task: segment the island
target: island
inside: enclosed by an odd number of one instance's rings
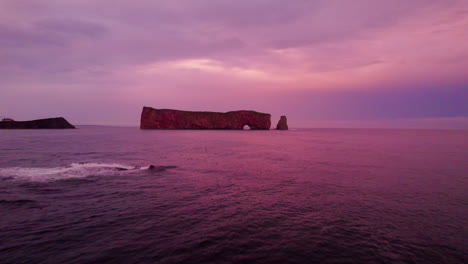
[[[3,119],[0,123],[0,129],[73,129],[76,127],[71,124],[63,117],[57,117],[55,118],[51,118],[34,120],[26,121],[17,121],[7,118]]]
[[[240,130],[244,129],[244,126],[248,126],[252,130],[269,130],[271,125],[271,114],[245,110],[225,112],[226,113],[218,112],[188,111],[165,109],[156,109],[144,106],[141,115],[140,129],[209,129]]]

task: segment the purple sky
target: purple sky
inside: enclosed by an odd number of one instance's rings
[[[464,0],[247,0],[243,1],[221,0],[136,0],[132,1],[112,0],[0,0],[0,117],[11,117],[18,120],[63,116],[75,124],[138,125],[142,106],[188,110],[225,111],[244,109],[271,113],[273,126],[284,113],[292,127],[355,127],[468,128],[468,1]]]

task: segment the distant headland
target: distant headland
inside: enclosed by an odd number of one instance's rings
[[[271,115],[267,113],[262,113],[254,111],[243,110],[226,112],[227,113],[217,112],[193,111],[187,111],[167,109],[156,109],[149,107],[144,107],[141,116],[140,129],[197,129],[242,130],[246,125],[252,130],[269,130],[271,125]]]
[[[73,129],[76,127],[71,124],[63,117],[58,117],[54,118],[50,118],[26,121],[16,121],[12,119],[8,118],[4,118],[0,123],[0,129]]]

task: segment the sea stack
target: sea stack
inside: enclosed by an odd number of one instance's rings
[[[58,117],[56,118],[51,118],[34,120],[26,121],[15,121],[11,119],[3,119],[0,123],[0,129],[74,129],[75,127],[71,124],[63,117]]]
[[[276,129],[279,130],[288,130],[287,120],[286,116],[281,116],[281,117],[277,125]]]
[[[238,111],[233,111],[224,113],[218,112],[208,112],[186,111],[166,109],[156,109],[149,107],[143,107],[140,126],[141,129],[214,129],[237,130],[242,130],[246,125],[250,127],[251,130],[269,130],[271,125],[271,116],[270,114],[244,110]]]

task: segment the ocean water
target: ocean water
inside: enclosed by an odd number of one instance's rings
[[[451,263],[467,263],[468,185],[468,131],[437,130],[320,129],[280,131],[196,131],[158,130],[146,131],[135,128],[83,127],[75,130],[0,130],[0,263]]]

